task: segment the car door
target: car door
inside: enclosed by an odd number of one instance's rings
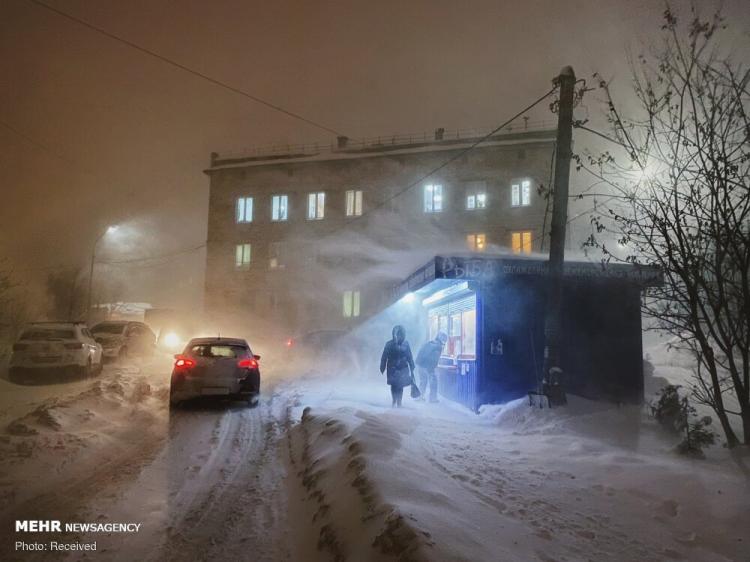
[[[140,326],[142,334],[142,341],[143,349],[145,353],[149,354],[154,351],[156,344],[156,336],[152,330],[147,325],[143,324]]]
[[[139,324],[133,324],[129,327],[132,330],[132,334],[130,338],[131,342],[131,349],[134,349],[137,354],[141,355],[145,352],[146,348],[145,342],[146,336],[142,326]]]

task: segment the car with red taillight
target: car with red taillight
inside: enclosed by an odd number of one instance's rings
[[[57,373],[62,372],[75,374],[86,377],[100,372],[102,368],[102,346],[95,341],[87,326],[83,323],[73,322],[40,322],[27,325],[14,345],[8,373],[12,382],[40,382],[43,376],[52,372]]]
[[[212,337],[210,338],[197,338],[190,340],[181,354],[176,355],[170,382],[170,406],[175,407],[188,400],[204,397],[214,397],[245,401],[251,405],[257,404],[260,392],[260,356],[254,354],[246,340],[237,338]]]

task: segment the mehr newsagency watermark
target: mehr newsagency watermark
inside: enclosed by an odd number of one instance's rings
[[[143,523],[123,522],[68,522],[64,523],[58,520],[15,520],[15,533],[27,533],[31,534],[38,533],[51,534],[58,533],[81,534],[100,533],[104,534],[129,533],[138,533]],[[16,540],[15,545],[15,551],[57,551],[61,552],[72,551],[97,551],[97,544],[95,540],[91,541],[74,540],[72,541],[54,540],[36,541],[28,540]]]

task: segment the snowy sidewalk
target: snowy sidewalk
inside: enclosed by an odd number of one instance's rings
[[[615,408],[573,397],[569,408],[539,411],[518,400],[503,407],[488,407],[478,416],[453,404],[430,405],[409,400],[403,410],[391,410],[383,381],[344,380],[305,379],[293,387],[300,393],[299,423],[290,439],[290,458],[304,490],[306,508],[317,537],[320,560],[430,560],[579,561],[583,560],[648,561],[680,560],[711,561],[750,560],[750,540],[742,523],[750,520],[750,493],[747,480],[725,450],[715,450],[705,462],[675,457],[654,426],[635,408]]]

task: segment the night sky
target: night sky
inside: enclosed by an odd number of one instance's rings
[[[551,80],[565,64],[573,65],[579,77],[589,77],[596,69],[624,89],[628,84],[627,49],[636,52],[658,34],[663,3],[643,0],[429,1],[340,2],[149,0],[48,0],[52,6],[200,72],[244,90],[354,138],[448,128],[491,128],[549,89]],[[25,0],[3,0],[0,27],[0,161],[3,201],[0,207],[0,250],[20,272],[39,277],[50,266],[85,263],[94,239],[108,224],[127,224],[127,241],[102,245],[101,256],[114,260],[164,254],[202,244],[205,239],[209,153],[277,143],[331,141],[331,134],[281,114],[167,64]],[[197,250],[130,271],[143,279],[150,300],[165,298],[164,275],[189,272],[188,292],[202,286],[203,253]],[[724,5],[740,51],[749,43],[750,2],[729,0]],[[587,103],[592,113],[598,112],[594,97]]]

